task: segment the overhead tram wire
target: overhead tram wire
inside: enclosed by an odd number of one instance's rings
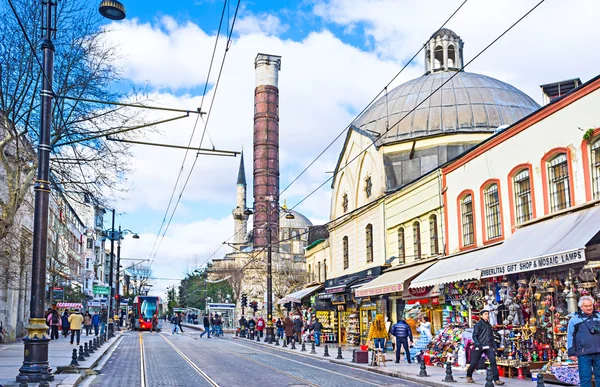
[[[494,44],[542,4],[546,0],[540,0],[539,2],[504,31],[470,60],[465,64],[438,87],[429,94],[420,102],[379,136],[379,139],[383,137],[391,130],[412,113],[427,100],[455,77],[458,73],[462,71],[469,65],[486,51]],[[298,203],[289,209],[292,210],[302,203],[335,177],[335,174],[334,174],[328,178],[321,184],[298,202]],[[338,169],[337,172],[341,171],[357,159],[372,146],[378,141],[375,139],[354,157]]]
[[[321,156],[332,146],[333,146],[342,135],[346,133],[351,126],[385,91],[386,94],[388,88],[414,60],[426,46],[429,41],[428,39],[421,47],[393,77],[386,85],[354,118],[325,148],[315,159],[309,163],[309,165],[281,191],[280,195],[284,193],[293,184],[311,167],[316,163]],[[464,0],[459,6],[444,22],[434,34],[435,34],[442,30],[446,25],[458,12],[467,2],[469,0]]]
[[[209,123],[217,92],[225,62],[231,43],[232,35],[240,5],[240,0],[238,0],[230,30],[228,32],[228,37],[219,72],[215,86],[213,90],[213,94],[210,107],[207,116],[204,127],[203,133],[201,137],[199,148],[201,148],[204,137]],[[185,182],[179,194],[168,222],[163,232],[157,247],[151,259],[149,267],[151,266],[158,251],[159,250],[177,209],[183,194],[188,184],[198,160],[198,154],[197,154],[191,167]]]
[[[150,254],[151,258],[155,252],[155,249],[161,233],[165,224],[178,184],[183,173],[189,150],[186,150],[179,171],[177,178],[172,190],[169,201],[158,232],[151,250]],[[212,72],[212,68],[217,49],[219,39],[222,27],[226,7],[229,1],[230,0],[225,0],[219,23],[219,27],[216,36],[212,54],[207,76],[206,77],[204,88],[199,109],[202,109],[209,82],[210,76]],[[191,135],[188,144],[188,148],[190,147],[194,137],[198,122],[199,117],[197,117],[195,121]]]

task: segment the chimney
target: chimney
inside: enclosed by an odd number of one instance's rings
[[[255,60],[255,77],[254,122],[253,189],[254,203],[253,232],[255,248],[265,247],[268,243],[267,229],[271,230],[272,244],[277,242],[279,226],[279,156],[279,118],[278,114],[279,104],[278,75],[281,65],[281,57],[276,55],[258,54]]]

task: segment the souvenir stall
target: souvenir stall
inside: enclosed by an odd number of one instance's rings
[[[315,319],[321,322],[323,326],[321,342],[329,343],[333,343],[338,341],[338,331],[337,308],[331,301],[334,296],[333,294],[319,293],[316,297],[314,305],[314,311]]]

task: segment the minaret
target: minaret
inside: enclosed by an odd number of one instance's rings
[[[270,228],[272,232],[272,243],[276,243],[279,226],[279,213],[278,209],[279,197],[279,161],[278,157],[279,139],[279,119],[278,115],[279,103],[278,75],[281,65],[281,56],[258,54],[255,60],[255,64],[254,135],[254,153],[253,184],[254,206],[253,229],[255,249],[267,246],[267,236],[266,229]]]
[[[243,151],[242,151],[236,187],[236,208],[232,211],[234,219],[234,229],[235,233],[234,240],[234,244],[241,244],[245,243],[245,239],[247,232],[247,225],[248,215],[243,214],[246,208],[246,186],[247,188],[246,180],[244,162]]]
[[[450,29],[442,28],[431,36],[425,52],[425,74],[442,71],[456,71],[461,69],[463,65],[463,48],[464,44],[460,37]]]

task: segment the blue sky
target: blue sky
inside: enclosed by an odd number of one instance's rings
[[[393,0],[307,0],[303,1],[242,2],[231,46],[228,53],[203,145],[232,150],[246,149],[246,177],[251,185],[251,158],[254,75],[253,60],[258,52],[281,55],[280,91],[281,185],[282,189],[336,137],[401,68],[462,1],[457,0],[425,2]],[[120,49],[118,61],[127,82],[148,88],[154,104],[194,110],[199,105],[224,1],[175,0],[170,2],[126,0],[127,20],[108,24],[107,41]],[[597,0],[573,0],[568,9],[559,2],[547,2],[472,64],[468,71],[482,73],[510,83],[541,102],[540,84],[577,77],[586,81],[597,74],[598,51],[587,48],[600,37],[594,17],[600,10]],[[231,211],[235,204],[235,186],[239,159],[202,156],[198,161],[152,267],[163,278],[180,278],[185,271],[203,263],[233,232]],[[116,201],[120,224],[141,234],[142,239],[124,243],[123,254],[135,258],[147,258],[155,242],[183,157],[182,151],[141,147],[133,147],[132,172],[125,186],[126,190]],[[509,0],[501,3],[468,2],[448,24],[465,42],[464,56],[467,61],[536,3],[532,0]],[[330,176],[342,145],[340,140],[282,196],[291,208]],[[178,145],[187,145],[195,123],[191,118],[158,127],[160,133],[146,133],[147,140]],[[330,183],[296,208],[317,224],[329,219]],[[420,54],[394,85],[423,75],[423,60]],[[210,87],[202,109],[208,111],[214,90]],[[561,28],[547,29],[547,20],[562,20]],[[195,130],[192,144],[198,147],[203,125]],[[184,166],[184,179],[189,172],[194,155],[190,154]],[[159,292],[176,282],[159,281],[155,288]],[[225,45],[221,40],[215,62],[220,63]],[[232,2],[229,10],[232,18],[236,3]],[[248,205],[253,201],[249,184]]]

